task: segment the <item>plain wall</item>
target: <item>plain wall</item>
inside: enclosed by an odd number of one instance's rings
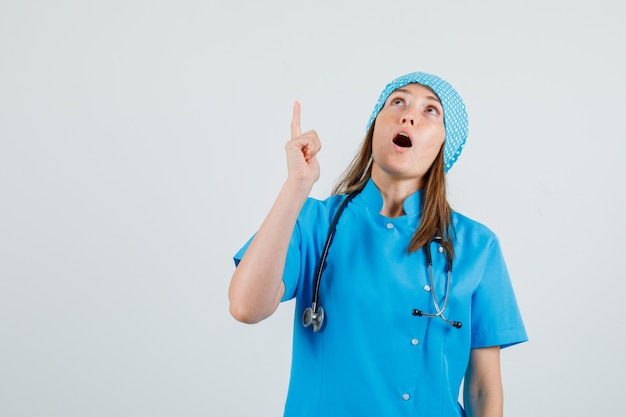
[[[302,128],[318,130],[324,147],[319,156],[323,172],[311,195],[323,199],[356,151],[377,96],[389,80],[415,69],[438,74],[452,83],[464,97],[470,117],[470,135],[462,156],[447,177],[452,207],[490,227],[499,235],[531,341],[501,352],[507,417],[616,415],[622,411],[625,340],[623,295],[626,288],[623,269],[625,220],[623,152],[626,146],[626,31],[619,1],[298,1],[17,1],[1,0],[0,9],[0,416],[276,416],[282,413],[290,366],[293,302],[284,303],[273,317],[255,326],[237,323],[228,313],[227,290],[234,267],[231,257],[259,226],[286,176],[284,151],[294,98],[302,102]]]

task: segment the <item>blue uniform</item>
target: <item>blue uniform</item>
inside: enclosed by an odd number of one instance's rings
[[[406,215],[396,218],[380,216],[383,200],[375,184],[370,180],[362,192],[349,203],[339,220],[320,287],[319,300],[327,315],[322,331],[315,333],[301,324],[302,313],[311,303],[315,269],[322,252],[332,217],[344,196],[332,196],[324,201],[308,199],[301,212],[293,232],[284,272],[285,300],[296,298],[291,378],[284,415],[288,417],[367,416],[464,416],[458,401],[460,387],[467,365],[471,348],[498,346],[504,347],[525,341],[527,337],[497,237],[486,227],[458,213],[453,213],[455,255],[447,308],[444,314],[448,319],[462,322],[459,330],[439,319],[413,316],[413,308],[435,313],[431,291],[435,291],[441,306],[446,290],[445,258],[432,243],[434,289],[430,287],[423,249],[409,254],[408,245],[421,219],[421,190],[410,196],[403,202]],[[247,245],[234,256],[237,264],[246,249]]]

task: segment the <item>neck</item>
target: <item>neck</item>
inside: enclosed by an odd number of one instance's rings
[[[374,171],[372,173],[372,180],[379,190],[383,199],[383,205],[380,214],[389,218],[393,218],[405,215],[404,206],[404,202],[407,197],[422,188],[421,181],[402,179],[397,179],[386,176],[376,175]]]

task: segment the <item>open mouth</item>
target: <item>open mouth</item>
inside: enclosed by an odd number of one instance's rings
[[[410,137],[403,133],[399,133],[393,140],[394,144],[401,147],[408,148],[412,146],[412,143]]]

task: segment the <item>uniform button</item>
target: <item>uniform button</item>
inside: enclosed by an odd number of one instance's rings
[[[410,397],[408,393],[404,393],[402,396],[403,400],[409,400]]]
[[[391,229],[395,226],[391,223],[387,223],[386,225],[387,229]]]
[[[431,291],[431,287],[428,285],[424,285],[423,289],[428,292]]]
[[[438,249],[439,252],[442,253],[444,252],[444,249],[441,245]]]
[[[419,340],[415,338],[411,340],[412,345],[414,345],[415,346],[419,344]]]

